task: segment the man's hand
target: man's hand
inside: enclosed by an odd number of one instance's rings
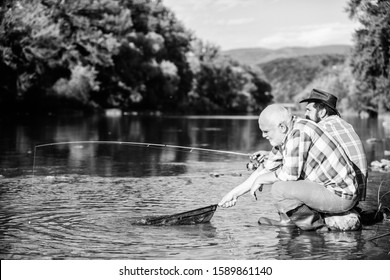
[[[260,150],[260,151],[255,152],[250,156],[250,160],[252,161],[255,160],[261,163],[268,156],[269,152],[269,151]]]
[[[237,202],[237,195],[231,192],[227,193],[218,204],[218,206],[226,208],[233,207]]]
[[[265,151],[258,151],[249,156],[250,161],[246,166],[249,172],[250,171],[256,170],[260,168],[263,169],[264,167],[263,162],[267,159],[269,152]]]

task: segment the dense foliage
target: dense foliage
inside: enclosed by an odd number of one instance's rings
[[[217,110],[221,107],[226,108],[230,111],[257,111],[266,106],[272,99],[270,84],[262,79],[264,75],[258,68],[240,64],[227,57],[221,56],[220,57],[218,47],[198,41],[194,47],[194,55],[195,61],[191,62],[195,76],[193,90],[190,95],[191,100],[191,104],[197,108],[204,108],[208,111],[212,111]]]
[[[221,111],[246,111],[261,108],[272,100],[270,85],[262,78],[261,73],[221,55],[217,47],[206,45],[183,26],[161,0],[10,0],[4,2],[0,13],[2,17],[0,28],[0,109],[37,110],[56,110],[60,108],[121,108],[125,110],[145,110],[210,112]]]
[[[389,75],[390,69],[390,2],[387,0],[350,0],[348,4],[348,11],[351,18],[357,20],[361,25],[354,35],[355,43],[351,61],[352,68],[357,82],[356,89],[359,103],[362,108],[368,111],[373,115],[379,114],[390,110],[390,91],[389,93],[390,83]]]

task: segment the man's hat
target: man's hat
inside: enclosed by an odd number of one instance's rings
[[[332,94],[329,93],[322,90],[314,89],[311,92],[309,97],[300,101],[299,103],[307,102],[310,103],[312,102],[321,103],[325,105],[335,112],[336,114],[340,116],[339,112],[336,108],[337,101],[337,97]]]

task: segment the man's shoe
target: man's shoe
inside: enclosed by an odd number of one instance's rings
[[[292,210],[291,210],[286,213],[288,218],[298,227],[303,230],[315,230],[325,226],[325,223],[321,216],[317,211],[313,210],[306,205],[304,204]]]

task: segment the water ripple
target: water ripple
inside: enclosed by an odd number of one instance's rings
[[[360,232],[319,234],[302,232],[296,229],[283,229],[256,225],[260,215],[277,218],[270,195],[269,188],[265,188],[257,202],[249,196],[243,196],[236,207],[227,209],[218,208],[210,224],[162,227],[154,226],[137,226],[132,223],[136,220],[148,216],[172,214],[214,204],[232,187],[241,182],[242,178],[231,176],[152,177],[148,178],[113,178],[73,175],[59,177],[49,176],[22,177],[15,179],[2,179],[2,201],[9,202],[1,204],[0,221],[0,258],[5,259],[181,259],[345,259],[384,258],[390,249],[389,239],[379,239],[374,242],[365,241],[370,237],[389,230],[389,224],[368,228]]]

